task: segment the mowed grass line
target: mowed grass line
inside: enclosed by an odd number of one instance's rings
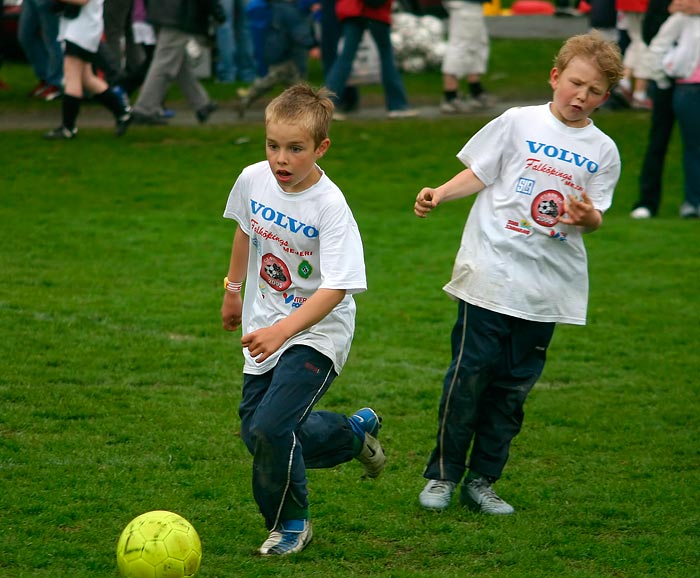
[[[357,462],[309,474],[315,540],[309,549],[293,559],[263,560],[252,555],[266,535],[250,491],[250,458],[237,435],[241,363],[236,336],[220,330],[221,279],[227,265],[233,229],[221,216],[228,191],[241,168],[264,157],[261,126],[137,129],[117,141],[108,129],[86,129],[74,143],[44,143],[28,132],[2,133],[0,152],[12,161],[1,191],[0,328],[0,573],[8,578],[117,576],[113,547],[125,523],[141,512],[161,508],[176,510],[195,524],[205,546],[201,577],[288,576],[456,577],[487,574],[502,577],[697,577],[699,456],[697,448],[697,296],[699,255],[697,223],[676,218],[682,184],[679,143],[675,139],[666,171],[667,190],[661,217],[646,223],[629,220],[648,122],[643,113],[600,113],[595,121],[617,140],[625,165],[615,201],[602,230],[587,238],[591,273],[591,301],[588,327],[558,327],[545,373],[527,403],[525,425],[498,491],[517,508],[517,515],[504,519],[473,515],[456,505],[439,515],[421,511],[417,503],[423,465],[432,446],[442,377],[449,360],[449,335],[456,308],[440,289],[448,277],[471,200],[446,205],[425,221],[414,218],[410,208],[421,185],[438,184],[461,168],[454,154],[486,119],[358,123],[333,126],[333,145],[321,164],[347,195],[363,234],[370,291],[358,297],[358,324],[350,362],[320,406],[345,412],[370,404],[384,415],[383,439],[389,459],[385,474],[376,481],[361,480]]]

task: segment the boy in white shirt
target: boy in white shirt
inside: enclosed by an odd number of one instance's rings
[[[312,410],[346,363],[354,331],[355,305],[352,295],[367,290],[362,243],[358,227],[342,193],[316,163],[329,149],[328,130],[335,110],[326,88],[316,91],[303,83],[286,90],[266,107],[266,160],[244,168],[231,190],[223,216],[237,221],[222,310],[223,329],[234,331],[241,325],[244,360],[244,381],[240,408],[241,436],[253,457],[253,492],[270,534],[258,551],[263,555],[285,555],[301,551],[311,540],[305,468],[327,468],[356,458],[363,464],[367,477],[378,477],[385,464],[384,453],[376,437],[382,421],[371,408],[363,408],[350,417],[326,411]],[[241,286],[247,278],[245,296],[241,300]]]
[[[521,429],[525,399],[541,374],[556,323],[585,324],[588,294],[587,260],[582,234],[600,228],[603,212],[609,208],[622,165],[615,143],[595,126],[589,116],[606,100],[613,85],[622,77],[623,67],[618,47],[597,33],[574,36],[565,42],[555,60],[549,79],[553,92],[552,102],[544,105],[510,109],[480,130],[457,155],[467,168],[437,188],[422,188],[413,208],[417,217],[425,217],[441,203],[479,193],[469,214],[450,282],[443,289],[458,302],[458,318],[452,333],[452,361],[443,384],[436,444],[423,475],[429,480],[418,498],[423,508],[441,510],[448,506],[456,486],[467,473],[461,489],[461,504],[488,514],[511,514],[515,509],[496,495],[491,486],[500,477],[508,459],[510,443]]]

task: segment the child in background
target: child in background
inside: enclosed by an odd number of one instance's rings
[[[125,133],[131,120],[130,108],[126,107],[105,81],[96,75],[93,70],[93,64],[101,38],[103,29],[103,0],[72,0],[64,2],[66,6],[60,17],[59,28],[59,40],[65,41],[64,56],[64,94],[62,104],[62,124],[57,128],[44,134],[44,139],[55,140],[69,140],[75,137],[77,133],[76,121],[79,113],[84,90],[88,91],[95,100],[107,108],[115,116],[115,132],[118,137]]]
[[[363,464],[367,477],[378,477],[385,465],[384,453],[376,437],[382,421],[371,408],[362,408],[349,418],[341,414],[313,409],[346,363],[354,331],[355,305],[352,295],[366,290],[363,248],[358,227],[342,193],[317,164],[331,146],[328,134],[334,108],[327,91],[302,84],[289,88],[268,104],[265,113],[267,160],[244,168],[230,192],[224,216],[237,221],[222,308],[223,328],[232,332],[241,326],[244,361],[243,393],[239,409],[242,439],[253,456],[253,493],[270,534],[258,551],[265,556],[286,555],[301,551],[312,539],[305,468],[329,468],[356,458]],[[243,281],[247,281],[243,300],[241,294]]]
[[[570,37],[559,51],[549,75],[554,98],[548,104],[509,109],[472,137],[457,155],[467,168],[437,188],[425,187],[418,193],[413,211],[422,218],[444,202],[479,193],[469,214],[450,282],[443,289],[458,302],[458,316],[452,334],[452,361],[445,376],[439,410],[437,442],[423,475],[429,480],[418,498],[424,509],[442,510],[448,507],[457,484],[467,475],[461,487],[461,504],[474,510],[495,515],[511,514],[515,509],[496,494],[491,485],[500,478],[508,458],[510,443],[522,427],[526,397],[541,374],[556,323],[585,325],[588,293],[587,262],[583,234],[600,228],[603,214],[610,206],[620,171],[620,157],[614,142],[594,125],[589,116],[608,98],[611,87],[622,77],[623,69],[619,48],[596,33]]]

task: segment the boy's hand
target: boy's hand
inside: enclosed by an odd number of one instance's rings
[[[223,328],[227,331],[235,331],[240,326],[242,317],[242,301],[241,294],[228,291],[226,291],[224,297],[223,303],[221,311]]]
[[[259,329],[242,337],[241,340],[242,347],[247,347],[250,354],[258,364],[263,362],[279,349],[287,339],[279,327],[272,326]]]
[[[426,187],[419,192],[414,205],[414,212],[419,218],[424,218],[438,205],[438,201],[436,199],[436,190],[432,188]]]
[[[564,215],[560,216],[558,220],[561,223],[577,226],[585,227],[587,230],[592,231],[598,228],[602,222],[602,218],[601,214],[594,206],[591,200],[584,190],[581,201],[572,195],[568,195],[565,205]]]

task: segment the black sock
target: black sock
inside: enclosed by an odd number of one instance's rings
[[[457,90],[445,90],[444,93],[445,101],[450,102],[456,99],[458,95],[458,94]]]
[[[123,107],[119,98],[109,87],[108,89],[99,94],[95,95],[94,99],[112,112],[114,116],[118,118],[124,115],[128,111]]]
[[[469,85],[469,90],[472,97],[476,98],[480,96],[483,92],[485,92],[483,87],[479,81],[475,82],[470,82]]]
[[[72,131],[75,129],[76,120],[78,116],[82,99],[68,94],[64,94],[62,105],[62,121],[64,127]]]

